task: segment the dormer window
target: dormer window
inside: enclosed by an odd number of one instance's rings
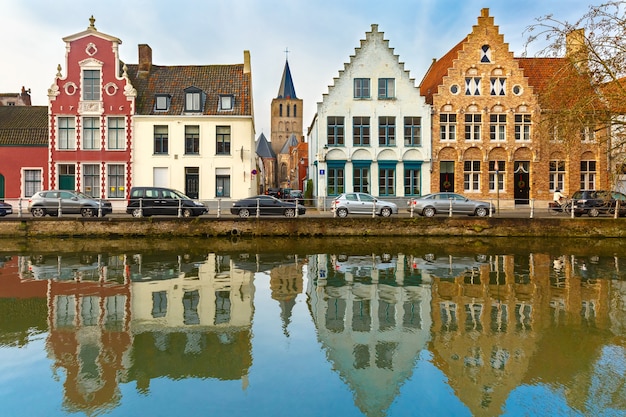
[[[233,110],[234,106],[234,97],[231,95],[221,95],[219,98],[219,110]]]
[[[169,109],[171,96],[167,95],[160,94],[155,96],[155,111],[168,111]]]
[[[199,89],[194,87],[190,87],[185,90],[185,105],[184,112],[202,112],[204,99],[204,93]]]

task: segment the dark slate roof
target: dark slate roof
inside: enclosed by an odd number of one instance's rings
[[[261,133],[256,142],[256,153],[259,157],[264,158],[277,158],[271,147],[266,137]]]
[[[127,72],[133,86],[137,90],[136,115],[182,115],[184,108],[184,88],[195,87],[201,90],[206,94],[202,115],[212,115],[251,116],[253,111],[252,104],[252,95],[251,72],[244,73],[244,64],[220,65],[176,66],[164,66],[152,65],[149,73],[138,74],[138,64],[129,64]],[[170,95],[171,99],[169,111],[155,111],[155,97],[158,94]],[[219,111],[218,104],[220,95],[234,95],[234,108],[230,110]]]
[[[299,142],[295,134],[292,134],[288,139],[283,146],[280,151],[281,154],[289,154],[290,152],[290,148],[299,144]]]
[[[47,106],[0,106],[0,146],[48,146],[48,110]]]
[[[278,93],[277,98],[282,98],[286,99],[288,98],[293,99],[297,99],[295,89],[291,75],[290,69],[287,61],[286,61],[283,74],[281,81],[280,87]]]

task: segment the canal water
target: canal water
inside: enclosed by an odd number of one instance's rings
[[[626,245],[618,240],[446,239],[240,239],[73,240],[0,241],[0,337],[0,416],[165,416],[184,415],[267,416],[626,416]]]

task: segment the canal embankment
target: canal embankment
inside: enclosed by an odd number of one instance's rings
[[[279,237],[360,237],[369,236],[392,237],[446,236],[467,237],[538,237],[567,238],[626,238],[626,224],[623,219],[603,218],[510,218],[440,217],[431,218],[413,217],[370,218],[366,217],[335,218],[331,217],[270,218],[266,217],[242,219],[238,218],[177,218],[153,217],[140,219],[121,217],[89,218],[76,217],[54,218],[4,218],[0,220],[0,238],[35,238],[48,237],[95,238],[172,237],[218,237],[222,236]]]

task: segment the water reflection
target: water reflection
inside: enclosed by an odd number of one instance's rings
[[[77,412],[92,413],[112,412],[133,401],[120,387],[133,382],[137,395],[151,397],[151,384],[164,378],[173,381],[236,381],[239,388],[228,390],[231,415],[239,415],[237,402],[246,403],[252,374],[260,381],[286,364],[277,363],[270,369],[253,367],[264,358],[253,355],[254,343],[262,343],[263,328],[272,323],[255,321],[255,309],[268,304],[256,295],[258,285],[267,286],[267,293],[279,311],[280,329],[286,341],[309,319],[315,327],[315,339],[330,366],[353,395],[354,415],[379,416],[403,415],[429,411],[415,407],[414,398],[424,393],[408,391],[421,368],[432,367],[445,377],[445,388],[432,391],[437,403],[459,402],[458,411],[472,415],[529,414],[537,405],[514,400],[525,387],[542,387],[554,398],[563,399],[565,413],[599,414],[626,413],[626,268],[626,253],[613,244],[551,248],[542,242],[502,241],[496,243],[441,241],[398,242],[396,246],[374,241],[356,245],[321,242],[231,242],[215,244],[204,241],[158,249],[124,248],[54,252],[34,249],[5,253],[0,264],[0,345],[9,350],[26,346],[35,334],[45,335],[45,351],[52,364],[51,378],[63,384],[62,415]],[[298,296],[305,297],[309,317],[297,314]],[[328,383],[327,377],[306,382],[320,387]],[[270,401],[279,403],[284,393],[268,391],[276,397]],[[272,407],[258,415],[282,414]],[[271,340],[279,351],[284,341]],[[312,415],[323,414],[320,410],[310,410]]]

